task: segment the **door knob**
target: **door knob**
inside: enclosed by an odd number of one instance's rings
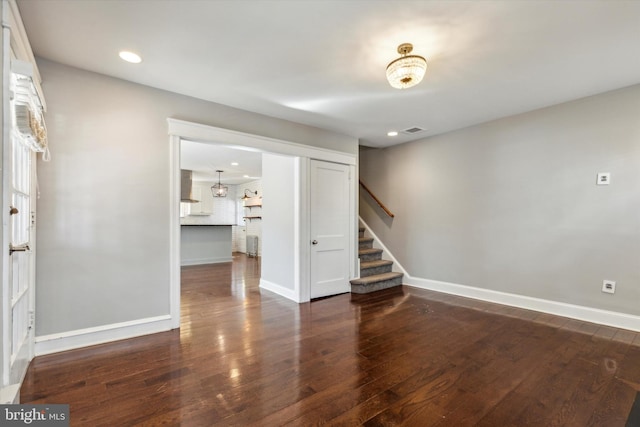
[[[19,213],[18,209],[12,206],[10,206],[10,215],[14,215]]]
[[[317,240],[313,240],[311,243],[313,244],[311,245],[317,245],[318,243],[318,241]]]

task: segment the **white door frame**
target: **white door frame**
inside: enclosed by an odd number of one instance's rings
[[[32,65],[33,84],[43,107],[46,111],[46,105],[40,83],[41,79],[37,67],[19,11],[18,6],[15,0],[1,0],[0,14],[2,37],[0,37],[1,44],[2,90],[2,107],[0,111],[2,118],[2,154],[0,160],[3,166],[2,176],[0,183],[3,191],[2,202],[2,228],[0,234],[0,239],[2,243],[2,259],[0,263],[0,275],[2,279],[2,284],[0,292],[0,333],[3,344],[11,335],[8,322],[3,324],[2,319],[9,315],[11,305],[9,287],[9,264],[12,260],[9,255],[10,229],[10,217],[8,209],[10,202],[8,197],[11,184],[7,176],[7,162],[11,160],[5,157],[8,153],[7,145],[11,142],[9,128],[11,121],[9,103],[9,83],[12,59],[24,61]],[[19,402],[19,389],[23,378],[11,378],[9,370],[10,358],[5,347],[0,352],[0,403]],[[31,311],[34,307],[35,301],[35,229],[32,227],[30,246],[32,250],[30,267],[30,299]],[[31,152],[32,171],[31,192],[31,210],[35,211],[35,182],[36,156]],[[28,359],[33,358],[34,330],[30,329]],[[29,322],[32,326],[34,320],[30,312]]]
[[[305,303],[309,300],[310,288],[309,266],[310,218],[308,204],[309,181],[308,176],[310,158],[349,165],[352,174],[351,187],[350,215],[352,219],[351,223],[350,258],[351,277],[356,277],[357,257],[357,213],[357,183],[356,176],[357,155],[241,132],[169,118],[167,118],[170,141],[170,204],[171,208],[170,219],[170,313],[172,320],[172,328],[178,328],[180,324],[180,228],[179,205],[180,183],[180,139],[209,143],[216,143],[264,152],[300,157],[299,179],[295,187],[299,189],[297,198],[300,208],[300,219],[298,223],[298,238],[296,242],[295,253],[300,256],[296,259],[297,273],[294,300]]]

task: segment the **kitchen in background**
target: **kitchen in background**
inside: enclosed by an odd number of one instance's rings
[[[215,145],[186,141],[181,142],[182,195],[180,219],[181,223],[181,265],[196,265],[232,261],[232,252],[248,253],[253,256],[260,256],[262,243],[262,197],[261,170],[262,154]],[[226,197],[213,197],[212,187],[219,184],[227,188]],[[247,248],[247,236],[256,236],[249,239],[250,244]],[[251,241],[255,242],[255,248]]]

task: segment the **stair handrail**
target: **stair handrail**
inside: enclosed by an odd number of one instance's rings
[[[394,218],[396,216],[383,204],[361,180],[359,180],[360,185],[364,188],[364,189],[374,200],[379,206],[390,218]]]

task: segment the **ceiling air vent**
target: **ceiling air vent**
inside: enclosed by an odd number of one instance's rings
[[[410,135],[418,133],[424,131],[425,129],[418,127],[412,127],[402,131],[402,133],[406,134],[410,134]]]

